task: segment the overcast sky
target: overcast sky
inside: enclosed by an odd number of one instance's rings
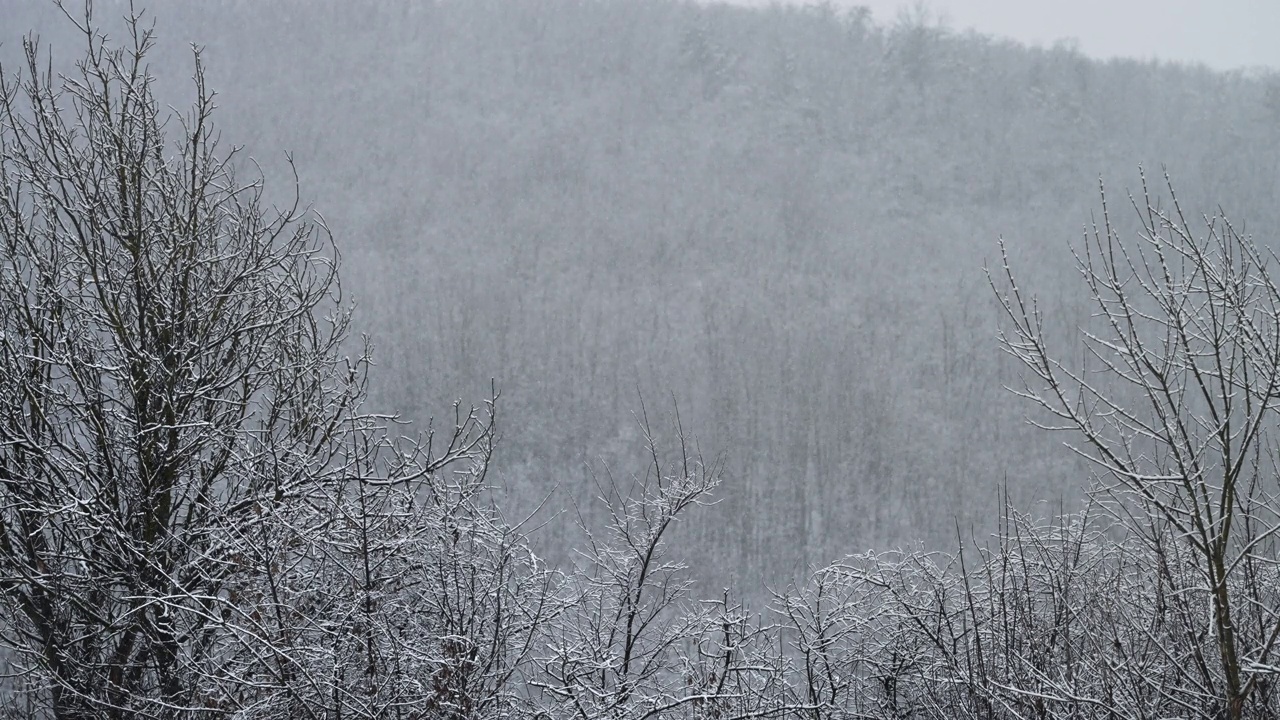
[[[1096,57],[1129,57],[1201,62],[1218,69],[1266,66],[1280,70],[1280,0],[929,0],[925,6],[936,16],[943,16],[952,30],[976,29],[980,33],[1010,37],[1027,43],[1049,45],[1060,38],[1077,38],[1081,52]],[[902,5],[915,5],[898,0],[832,0],[836,6],[869,6],[878,22],[892,23]],[[730,0],[741,4],[768,5],[771,0]]]

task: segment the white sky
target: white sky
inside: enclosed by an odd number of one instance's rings
[[[1077,38],[1081,52],[1094,57],[1133,57],[1203,63],[1219,70],[1265,66],[1280,70],[1280,0],[927,0],[924,4],[933,17],[944,17],[946,26],[957,31],[973,29],[984,34],[1006,36],[1030,44],[1050,45],[1058,39]],[[900,0],[831,0],[835,6],[870,6],[877,23],[893,23],[901,7],[917,4]],[[726,0],[737,4],[768,5],[772,0]]]

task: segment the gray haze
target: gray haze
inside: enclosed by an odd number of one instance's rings
[[[833,6],[843,8],[868,7],[877,21],[891,24],[904,12],[918,12],[920,8],[946,22],[952,28],[1014,39],[1031,45],[1050,46],[1060,41],[1077,42],[1080,51],[1091,57],[1155,59],[1188,63],[1202,63],[1216,69],[1280,68],[1280,43],[1275,42],[1274,31],[1280,24],[1280,4],[1266,0],[1127,0],[1123,2],[1104,0],[935,0],[925,3],[896,0],[835,0]],[[770,0],[732,0],[737,4],[760,7],[768,5]]]

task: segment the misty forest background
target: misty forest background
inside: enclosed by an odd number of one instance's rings
[[[923,7],[880,26],[865,12],[820,7],[752,9],[661,0],[477,0],[434,2],[163,3],[151,11],[160,41],[152,58],[161,96],[180,108],[190,99],[191,42],[203,45],[224,139],[244,145],[269,179],[288,177],[281,148],[294,154],[304,196],[328,221],[343,254],[343,291],[358,303],[356,325],[376,346],[370,406],[424,422],[458,398],[478,402],[497,378],[502,439],[490,475],[500,507],[518,519],[552,492],[532,541],[555,561],[580,542],[571,500],[589,517],[598,491],[591,476],[643,469],[644,443],[636,420],[641,394],[652,413],[678,400],[683,424],[728,465],[720,503],[679,528],[676,544],[707,588],[777,586],[800,578],[808,567],[849,553],[901,545],[955,546],[957,525],[980,538],[995,524],[1001,486],[1013,505],[1046,514],[1075,507],[1089,472],[1056,437],[1026,425],[1027,406],[1001,388],[1018,377],[996,346],[997,307],[983,272],[1003,235],[1015,264],[1060,332],[1062,352],[1090,310],[1068,250],[1097,205],[1098,177],[1108,180],[1114,215],[1130,217],[1123,190],[1138,187],[1137,167],[1168,168],[1186,208],[1214,208],[1263,230],[1280,226],[1280,76],[1148,62],[1090,60],[1065,43],[1046,49],[950,30]],[[6,4],[5,28],[32,28],[55,58],[75,58],[82,42],[51,4]],[[16,67],[17,37],[8,33],[0,58]],[[99,2],[103,21],[123,14]]]

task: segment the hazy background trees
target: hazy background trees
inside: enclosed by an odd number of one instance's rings
[[[808,563],[919,539],[952,543],[953,517],[988,528],[997,486],[1005,482],[1014,506],[1076,497],[1086,469],[1056,442],[1022,425],[1023,409],[1000,388],[1014,376],[993,343],[997,314],[980,269],[1000,234],[1059,333],[1086,313],[1065,248],[1089,213],[1097,176],[1133,178],[1137,163],[1167,164],[1188,207],[1224,207],[1259,228],[1277,221],[1277,78],[1129,61],[1093,62],[1066,46],[1039,49],[948,31],[923,16],[877,27],[862,13],[817,8],[751,10],[660,1],[408,2],[168,5],[154,9],[160,23],[157,65],[184,60],[188,40],[204,45],[224,127],[271,173],[281,169],[280,147],[294,152],[305,188],[343,244],[346,289],[360,304],[359,326],[377,346],[371,402],[421,418],[498,380],[504,394],[502,441],[489,479],[500,480],[509,507],[531,507],[553,488],[591,508],[591,467],[640,462],[643,440],[633,419],[638,389],[652,398],[677,393],[685,420],[706,448],[727,452],[720,502],[700,523],[675,528],[691,561],[714,589],[731,578],[785,583]],[[66,33],[45,5],[9,9],[9,28],[35,28],[55,50]],[[581,541],[572,523],[560,517],[537,535],[555,553]],[[183,73],[164,73],[160,90],[181,101]]]

